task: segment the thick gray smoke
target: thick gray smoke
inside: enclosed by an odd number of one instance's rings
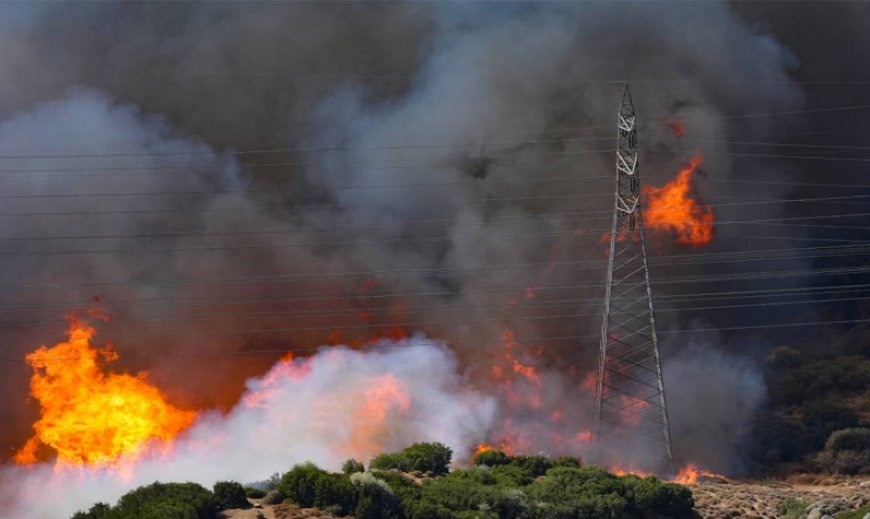
[[[113,502],[131,488],[171,477],[181,481],[194,481],[210,487],[216,480],[227,479],[250,482],[272,473],[286,471],[287,464],[307,459],[332,470],[339,470],[343,461],[354,456],[367,461],[382,450],[400,450],[413,441],[439,441],[461,453],[487,429],[495,410],[496,401],[467,388],[457,373],[456,360],[446,347],[418,335],[401,343],[385,342],[364,353],[341,348],[331,348],[306,359],[282,361],[261,377],[251,380],[237,407],[227,415],[212,413],[201,416],[196,424],[175,442],[170,452],[155,451],[144,454],[144,460],[125,471],[123,460],[119,468],[87,469],[68,467],[56,470],[47,465],[23,468],[0,468],[0,517],[31,519],[68,516],[99,501]],[[212,468],[221,467],[219,477]]]
[[[622,85],[590,80],[669,78],[686,82],[637,82],[632,88],[642,126],[643,177],[653,184],[670,178],[703,140],[750,139],[779,129],[775,117],[730,118],[722,116],[796,109],[802,97],[787,75],[796,59],[770,36],[738,19],[726,4],[378,4],[234,4],[8,5],[0,45],[0,154],[3,158],[2,295],[5,372],[0,410],[0,444],[9,454],[28,437],[37,409],[26,402],[28,370],[18,360],[27,351],[61,337],[62,313],[91,304],[95,296],[115,319],[100,331],[117,345],[125,369],[150,371],[150,379],[182,407],[229,409],[238,399],[249,377],[261,375],[287,349],[306,355],[323,343],[360,345],[372,338],[420,332],[445,342],[458,360],[457,392],[481,391],[500,400],[499,412],[477,430],[528,452],[578,452],[581,444],[570,439],[592,426],[587,377],[594,368],[605,265],[600,237],[608,226],[615,116]],[[678,452],[713,470],[733,470],[732,457],[700,448],[711,438],[705,424],[721,424],[723,435],[737,437],[762,396],[756,372],[732,351],[740,345],[694,333],[692,340],[663,338]],[[709,144],[698,195],[709,204],[745,198],[743,186],[714,182],[732,178],[785,178],[791,172],[716,155],[729,147]],[[780,207],[769,205],[715,208],[720,221],[778,215]],[[764,246],[723,225],[707,252]],[[663,306],[659,325],[664,330],[716,323]],[[655,268],[653,279],[739,269],[721,264]],[[692,399],[701,367],[712,363],[722,389]],[[680,253],[669,236],[652,236],[652,255]],[[665,124],[674,117],[685,119],[686,140],[676,141]],[[656,294],[692,293],[691,285],[656,285]],[[753,196],[776,199],[788,188],[763,185]],[[534,377],[516,367],[536,367]]]

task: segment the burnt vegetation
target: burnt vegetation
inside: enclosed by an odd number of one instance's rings
[[[259,488],[257,495],[268,491],[272,503],[286,500],[305,508],[318,508],[340,516],[351,516],[363,519],[550,519],[591,518],[650,519],[657,518],[688,519],[697,517],[691,491],[684,486],[662,482],[653,477],[615,476],[598,467],[583,467],[578,459],[569,457],[511,456],[499,451],[489,451],[478,454],[469,468],[447,470],[451,460],[450,448],[437,443],[418,443],[400,452],[378,455],[370,463],[367,471],[359,461],[350,460],[340,472],[329,472],[309,463],[297,465],[279,478],[268,481],[274,488]],[[154,484],[139,488],[123,496],[115,506],[99,503],[86,512],[78,512],[72,519],[209,519],[218,517],[220,510],[239,505],[246,489],[237,483],[222,482],[215,485],[213,492],[193,483]],[[837,445],[853,446],[856,440],[852,437],[838,440]]]

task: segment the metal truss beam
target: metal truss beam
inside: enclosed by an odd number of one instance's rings
[[[644,234],[639,172],[636,116],[628,84],[626,83],[617,119],[618,136],[615,187],[606,292],[601,331],[596,401],[596,429],[599,437],[620,436],[638,436],[655,442],[672,470],[673,456],[650,285]],[[644,339],[641,344],[631,340],[636,337]]]

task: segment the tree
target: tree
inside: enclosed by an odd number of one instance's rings
[[[365,468],[362,463],[354,459],[349,459],[342,465],[342,472],[348,476],[354,473],[359,472],[364,472]]]
[[[215,483],[213,487],[213,492],[218,506],[222,509],[250,508],[250,504],[247,500],[245,488],[237,482],[224,481]]]
[[[478,453],[474,458],[473,463],[475,465],[484,465],[492,467],[499,465],[505,465],[510,463],[510,459],[504,451],[492,450],[489,450]]]
[[[279,485],[278,490],[285,496],[299,505],[305,507],[309,507],[313,506],[315,497],[315,487],[318,479],[327,472],[310,463],[306,463],[301,465],[297,465],[283,476]]]
[[[449,466],[452,458],[452,450],[448,447],[440,443],[415,443],[403,451],[405,458],[409,460],[411,466],[411,470],[416,470],[424,472],[431,472],[436,475],[446,474],[449,470]]]

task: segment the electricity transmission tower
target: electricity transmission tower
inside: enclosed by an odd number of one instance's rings
[[[613,221],[610,239],[609,260],[601,335],[596,402],[596,426],[599,437],[633,436],[642,437],[664,450],[668,463],[672,463],[671,443],[647,262],[641,206],[640,182],[638,177],[637,126],[634,108],[628,84],[626,83],[618,117],[618,146],[616,154],[616,179]]]

